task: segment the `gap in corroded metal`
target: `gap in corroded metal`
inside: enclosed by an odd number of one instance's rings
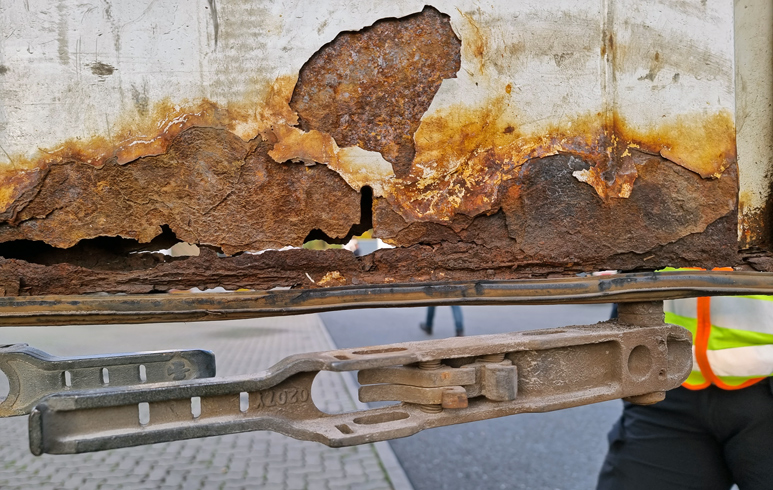
[[[81,240],[74,246],[66,249],[58,248],[41,241],[31,240],[18,240],[0,243],[0,257],[19,260],[34,264],[51,265],[64,263],[96,270],[106,270],[115,271],[149,269],[162,262],[166,262],[173,259],[163,252],[181,243],[169,226],[163,224],[161,233],[148,243],[141,243],[137,240],[114,236],[110,237],[104,236]]]
[[[329,244],[347,244],[353,237],[362,235],[373,228],[373,189],[369,186],[363,186],[360,191],[360,218],[359,223],[352,225],[346,236],[339,238],[334,238],[329,236],[323,231],[319,229],[314,229],[308,234],[304,240],[304,244],[316,240],[321,240]]]

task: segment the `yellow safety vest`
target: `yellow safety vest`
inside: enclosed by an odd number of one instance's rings
[[[693,366],[691,374],[683,385],[688,389],[699,390],[713,384],[723,389],[732,390],[747,387],[773,374],[773,296],[740,296],[736,297],[706,297],[665,301],[665,322],[680,325],[693,333]]]

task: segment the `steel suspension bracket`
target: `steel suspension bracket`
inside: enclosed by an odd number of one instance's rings
[[[680,327],[662,324],[662,305],[657,325],[633,326],[611,321],[589,326],[574,326],[557,329],[395,344],[361,349],[346,349],[288,357],[260,375],[185,381],[176,384],[152,385],[53,395],[42,401],[30,415],[30,445],[33,453],[70,454],[255,430],[271,430],[299,439],[317,441],[335,448],[408,436],[428,428],[475,421],[524,412],[542,412],[626,397],[645,404],[659,400],[662,392],[678,387],[688,375],[692,365],[690,332]],[[359,370],[363,386],[359,395],[366,400],[403,400],[402,404],[355,412],[329,415],[317,409],[310,396],[315,375],[323,370],[340,372]]]
[[[9,394],[0,404],[0,418],[28,414],[41,399],[55,393],[107,387],[139,385],[147,383],[170,382],[216,376],[214,353],[203,350],[177,350],[93,356],[89,357],[56,357],[23,343],[0,346],[0,370],[7,376],[9,383]]]

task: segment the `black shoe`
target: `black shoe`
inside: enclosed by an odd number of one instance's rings
[[[421,322],[419,326],[419,328],[427,334],[430,335],[432,335],[432,328],[427,325],[426,323],[422,322]]]
[[[458,330],[457,332],[456,330],[456,335],[457,337],[461,337],[464,336],[464,332],[462,330]]]

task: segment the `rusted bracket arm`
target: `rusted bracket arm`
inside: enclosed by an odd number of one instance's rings
[[[218,378],[115,389],[53,395],[39,404],[30,416],[30,445],[33,453],[77,453],[255,430],[271,430],[299,439],[317,441],[333,447],[347,446],[408,436],[428,428],[475,421],[524,412],[543,412],[624,397],[635,397],[676,388],[687,376],[692,366],[690,333],[680,327],[662,324],[638,327],[610,321],[590,326],[575,326],[558,329],[396,344],[360,349],[347,349],[288,357],[257,377]],[[364,371],[371,381],[396,383],[395,373],[429,364],[439,368],[416,383],[430,389],[444,387],[444,373],[449,372],[454,386],[465,386],[466,405],[420,404],[409,403],[343,414],[325,414],[312,403],[311,394],[312,383],[318,371]],[[493,365],[492,374],[481,375],[483,367]]]
[[[177,350],[78,357],[57,357],[24,344],[0,345],[0,370],[7,376],[9,383],[9,393],[0,404],[0,418],[28,414],[40,400],[54,393],[109,387],[139,385],[146,383],[169,382],[216,376],[215,359],[213,352],[201,350]]]

